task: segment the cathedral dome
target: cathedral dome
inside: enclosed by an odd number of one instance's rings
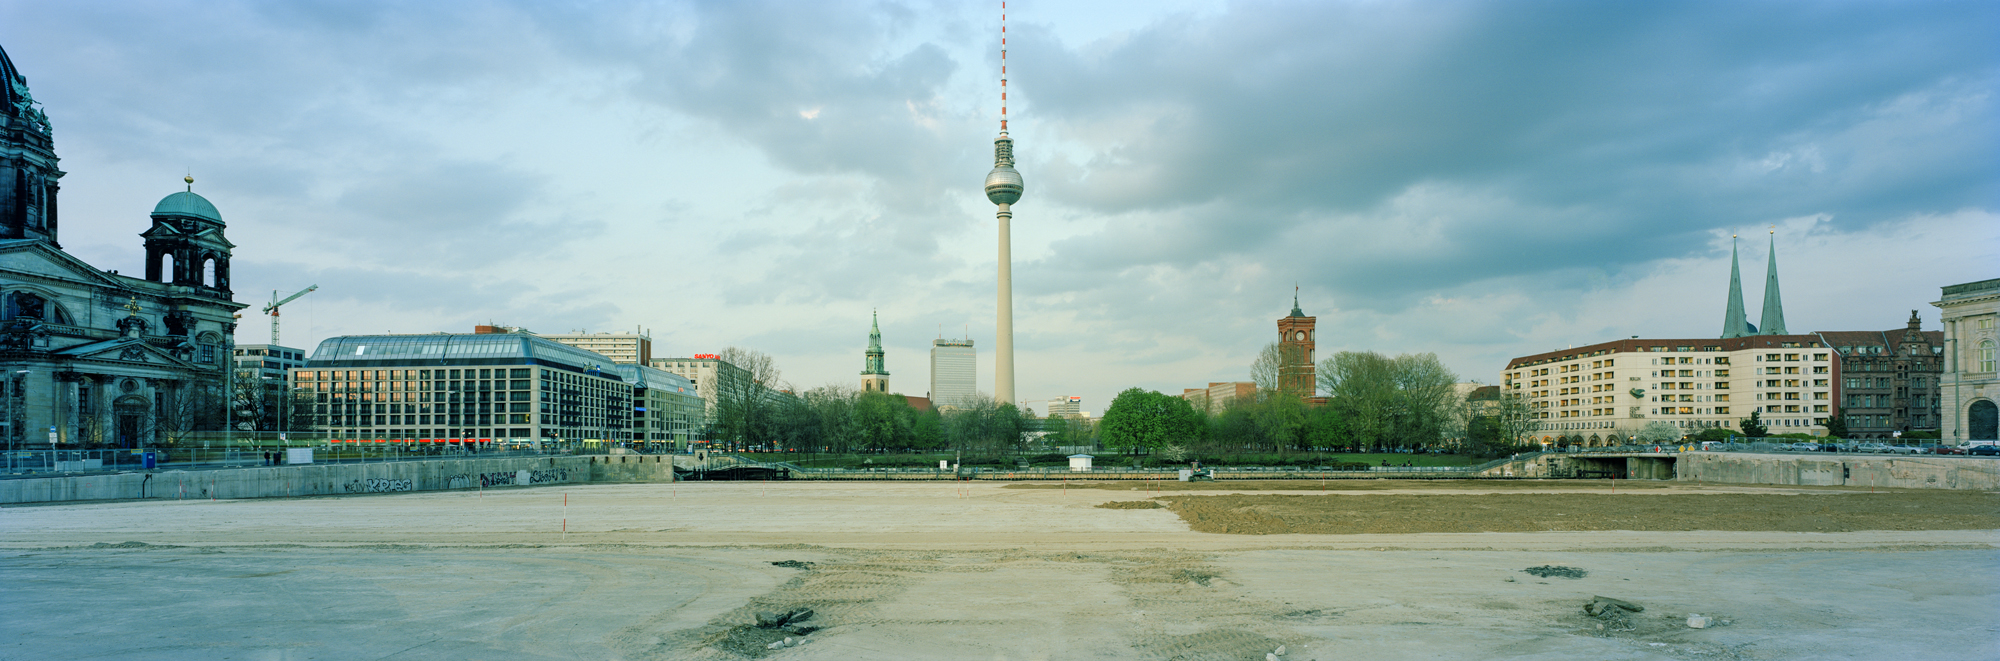
[[[188,216],[222,222],[219,212],[214,205],[201,196],[190,191],[175,192],[161,200],[153,211],[153,215],[173,215]]]

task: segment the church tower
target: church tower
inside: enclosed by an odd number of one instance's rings
[[[1282,345],[1290,363],[1280,375],[1280,387],[1285,391],[1309,398],[1314,396],[1316,388],[1314,368],[1316,317],[1305,316],[1300,308],[1295,286],[1294,307],[1289,315],[1276,321]]]
[[[1759,335],[1788,335],[1785,323],[1779,291],[1779,286],[1775,255],[1775,229],[1771,233],[1771,242],[1767,265],[1767,280],[1764,291],[1764,301],[1759,323]]]
[[[865,355],[865,369],[861,372],[863,392],[888,392],[890,375],[885,368],[884,352],[881,345],[881,338],[878,315],[873,315],[869,345]]]
[[[1731,271],[1727,295],[1727,303],[1721,338],[1726,339],[1756,334],[1756,330],[1748,325],[1746,318],[1740,280],[1740,267],[1736,243],[1737,237],[1732,235],[1732,248]]]
[[[171,194],[161,200],[152,213],[153,226],[142,235],[146,252],[146,279],[153,282],[194,287],[197,294],[226,299],[232,299],[229,279],[231,250],[235,246],[224,237],[225,225],[216,207],[203,197],[191,191],[193,176],[184,178],[189,190]]]
[[[58,159],[53,150],[52,128],[45,113],[37,108],[26,82],[4,50],[0,48],[0,239],[41,239],[57,246],[57,206],[58,180],[65,174],[57,168]]]

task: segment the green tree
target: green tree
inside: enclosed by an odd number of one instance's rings
[[[1849,434],[1842,410],[1836,406],[1828,417],[1826,426],[1829,437],[1838,439],[1846,437]]]
[[[1339,352],[1321,362],[1318,372],[1319,388],[1329,399],[1329,405],[1339,409],[1345,421],[1346,430],[1355,445],[1363,450],[1385,444],[1396,398],[1393,361],[1375,352]]]
[[[1749,418],[1741,419],[1738,424],[1743,432],[1744,436],[1752,438],[1762,438],[1768,435],[1768,430],[1761,422],[1761,417],[1759,412],[1753,410],[1752,414]]]
[[[1191,441],[1199,439],[1203,431],[1200,417],[1185,399],[1138,388],[1130,388],[1115,397],[1100,423],[1099,436],[1105,446],[1122,450],[1157,449],[1170,444],[1186,445]]]

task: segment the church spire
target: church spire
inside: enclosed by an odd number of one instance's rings
[[[889,373],[886,371],[884,353],[881,343],[881,333],[879,329],[879,314],[871,312],[871,332],[869,338],[869,346],[866,352],[864,369],[861,373],[864,391],[887,392]]]
[[[1767,268],[1767,279],[1764,291],[1764,300],[1759,323],[1761,335],[1788,335],[1782,309],[1775,255],[1775,228],[1771,232],[1771,238]]]
[[[1295,285],[1294,307],[1291,312],[1291,317],[1304,317],[1299,301],[1298,286]]]
[[[1746,320],[1740,280],[1740,267],[1736,243],[1737,237],[1732,235],[1731,273],[1728,287],[1727,302],[1722,338],[1733,338],[1753,334],[1754,330],[1749,327]]]

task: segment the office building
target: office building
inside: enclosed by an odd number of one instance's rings
[[[976,369],[977,355],[972,339],[938,339],[933,342],[930,359],[930,389],[928,398],[933,405],[940,407],[960,407],[978,397]]]
[[[302,349],[270,344],[236,345],[232,353],[235,370],[233,382],[237,398],[238,427],[264,431],[291,431],[294,422],[292,412],[289,374],[294,369],[306,366],[306,355]]]
[[[438,334],[339,336],[321,342],[304,367],[292,371],[293,389],[311,398],[313,425],[336,439],[524,441],[644,442],[646,414],[652,411],[647,395],[657,390],[692,387],[657,371],[638,375],[604,356],[530,334]]]
[[[1195,409],[1205,411],[1212,415],[1221,413],[1238,400],[1246,402],[1254,401],[1257,389],[1254,382],[1242,381],[1240,382],[1210,382],[1206,388],[1184,389],[1182,398],[1188,400]]]
[[[652,359],[650,335],[636,333],[589,333],[559,334],[537,333],[541,337],[603,355],[618,364],[648,365]],[[476,328],[476,332],[504,332],[501,327],[481,326]]]

